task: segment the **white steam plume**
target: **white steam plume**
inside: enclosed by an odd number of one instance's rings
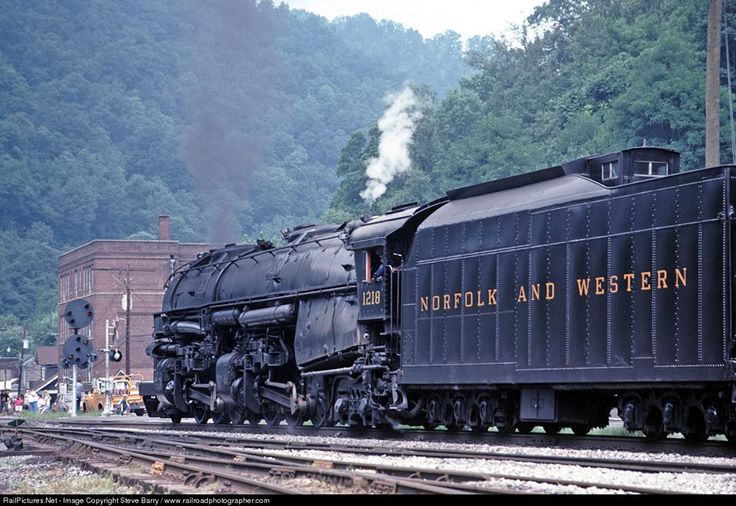
[[[380,155],[367,161],[366,174],[369,178],[366,184],[366,189],[359,194],[365,201],[374,202],[385,193],[387,186],[397,175],[406,171],[411,167],[409,148],[413,140],[413,134],[417,123],[422,115],[419,109],[419,101],[411,88],[407,86],[400,93],[388,97],[389,106],[379,121],[378,126],[381,132],[378,150]]]

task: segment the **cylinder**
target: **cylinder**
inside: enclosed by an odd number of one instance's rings
[[[171,333],[180,334],[191,334],[204,336],[205,332],[198,323],[189,321],[178,321],[170,324],[169,329]]]
[[[241,313],[239,309],[228,309],[226,310],[222,310],[214,311],[211,316],[213,325],[222,326],[233,326],[238,324],[238,319]]]
[[[286,324],[292,322],[295,318],[295,309],[293,304],[282,305],[258,309],[249,310],[242,313],[239,317],[240,324],[244,327],[254,327],[281,324]]]

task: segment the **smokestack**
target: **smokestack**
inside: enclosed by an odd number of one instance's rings
[[[166,215],[159,215],[159,240],[164,241],[169,241],[169,236],[170,216]]]

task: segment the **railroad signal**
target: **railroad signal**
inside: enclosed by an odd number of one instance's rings
[[[109,351],[109,357],[111,361],[116,362],[120,362],[122,359],[122,354],[119,349],[114,349]]]
[[[63,363],[64,367],[71,367],[72,365],[76,365],[82,368],[88,367],[90,360],[93,360],[97,357],[93,350],[91,341],[86,337],[76,334],[68,338],[63,347]]]
[[[84,299],[78,299],[67,304],[64,315],[67,322],[75,331],[89,325],[92,321],[94,317],[94,311],[92,305]]]
[[[93,350],[90,338],[78,334],[79,329],[90,325],[94,318],[94,310],[92,305],[87,301],[83,299],[77,299],[67,304],[64,313],[64,318],[69,325],[74,330],[74,334],[65,341],[63,348],[63,354],[62,363],[64,367],[71,367],[74,365],[84,368],[88,367],[90,362],[96,359],[97,355]]]

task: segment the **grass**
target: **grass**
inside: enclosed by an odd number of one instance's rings
[[[14,412],[11,416],[15,416],[27,421],[40,421],[58,419],[71,417],[71,412],[63,411],[40,413],[28,411],[23,411],[19,414]],[[98,411],[99,412],[78,413],[77,417],[100,417],[102,413]]]

